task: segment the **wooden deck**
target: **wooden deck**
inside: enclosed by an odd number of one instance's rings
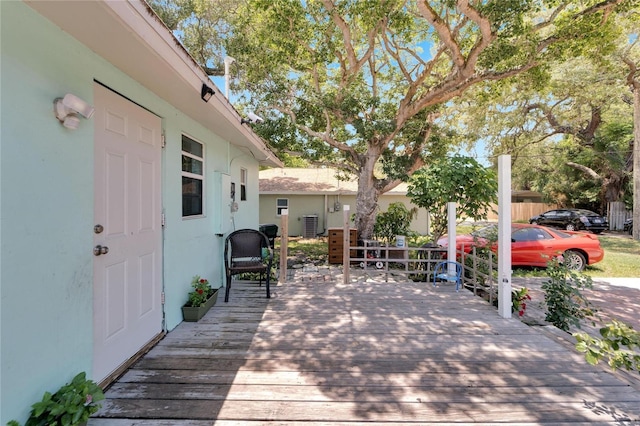
[[[106,392],[107,401],[88,425],[191,425],[276,425],[474,424],[640,424],[640,392],[603,369],[587,365],[581,356],[517,319],[499,319],[496,309],[466,290],[457,294],[449,284],[434,289],[429,283],[358,282],[344,286],[339,278],[318,274],[273,287],[273,297],[268,301],[256,283],[235,283],[228,303],[220,302],[198,323],[181,323]]]

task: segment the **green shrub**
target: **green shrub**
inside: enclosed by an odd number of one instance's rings
[[[568,331],[572,325],[579,328],[581,320],[592,316],[596,313],[591,304],[582,293],[581,290],[587,289],[591,289],[593,285],[591,277],[584,275],[579,272],[572,270],[563,265],[561,256],[548,262],[546,271],[549,279],[543,283],[542,288],[545,293],[545,301],[547,309],[545,320],[550,322],[563,331]]]
[[[415,233],[410,230],[411,221],[417,216],[417,208],[408,209],[402,202],[390,203],[387,212],[380,213],[376,216],[376,220],[374,226],[374,233],[377,239],[390,245],[397,234],[410,237]]]
[[[600,329],[600,334],[603,339],[592,337],[585,333],[577,333],[573,335],[577,340],[576,349],[585,354],[585,358],[590,364],[594,365],[606,358],[609,366],[614,370],[621,368],[628,370],[633,370],[640,371],[640,353],[634,352],[634,348],[640,348],[640,334],[630,326],[615,319]]]

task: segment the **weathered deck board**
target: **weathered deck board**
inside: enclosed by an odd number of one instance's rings
[[[189,426],[220,425],[318,425],[469,424],[488,423],[531,424],[615,424],[640,422],[640,393],[604,369],[587,365],[581,356],[517,319],[501,319],[494,308],[465,290],[457,293],[449,286],[432,287],[429,283],[356,283],[349,285],[305,280],[274,286],[272,300],[265,299],[263,289],[252,283],[234,283],[229,304],[220,301],[199,323],[182,323],[120,378],[107,392],[107,400],[89,425]]]

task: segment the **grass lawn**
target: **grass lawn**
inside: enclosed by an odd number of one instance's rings
[[[587,267],[583,273],[592,277],[640,277],[640,243],[622,235],[612,234],[608,235],[599,235],[600,242],[605,251],[605,256],[603,261]],[[312,263],[316,264],[327,263],[328,246],[326,238],[309,239],[289,238],[289,259],[295,263]],[[538,268],[515,268],[513,276],[523,276],[542,277],[546,276],[545,270]],[[469,232],[473,229],[459,229],[458,233]],[[420,237],[417,244],[412,240],[411,245],[418,245],[422,242]],[[276,244],[276,258],[279,254],[279,244]]]
[[[610,236],[600,235],[599,239],[605,251],[605,258],[600,262],[588,267],[585,271],[586,274],[595,277],[640,277],[640,242],[631,239],[618,236]]]

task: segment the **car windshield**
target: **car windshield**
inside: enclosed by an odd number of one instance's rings
[[[489,239],[497,239],[497,226],[495,225],[489,225],[485,227],[484,227],[472,232],[471,235],[475,237]]]

